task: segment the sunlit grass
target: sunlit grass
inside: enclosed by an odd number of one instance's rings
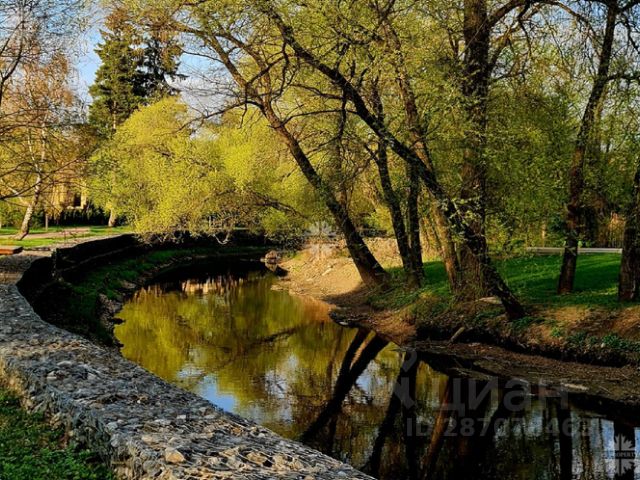
[[[94,226],[67,226],[63,227],[51,227],[47,230],[40,228],[32,229],[29,236],[22,240],[17,240],[10,237],[16,235],[18,230],[15,228],[8,228],[4,227],[0,229],[0,241],[0,245],[21,246],[26,249],[44,247],[50,246],[59,243],[64,243],[74,239],[89,238],[110,235],[115,235],[132,232],[130,228],[125,226],[120,227]],[[73,233],[73,230],[82,230],[82,233]],[[60,235],[64,232],[71,232],[67,235]]]
[[[603,306],[616,307],[620,305],[617,301],[617,284],[621,258],[615,254],[590,254],[579,257],[574,293],[567,295],[557,295],[556,290],[561,263],[560,255],[548,256],[527,256],[511,258],[497,261],[496,266],[509,286],[525,303],[533,304],[567,306],[571,305],[588,306]],[[451,301],[451,295],[444,267],[441,261],[424,263],[426,282],[423,288],[416,291],[408,290],[405,286],[404,277],[400,268],[392,269],[392,289],[387,292],[375,295],[371,300],[374,305],[381,308],[398,308],[409,304],[422,297],[437,297],[444,301]]]
[[[588,306],[607,305],[612,306],[617,304],[617,285],[621,259],[620,255],[614,254],[587,254],[579,256],[576,276],[574,293],[567,295],[557,295],[556,290],[562,259],[560,255],[548,256],[531,256],[509,259],[498,262],[498,269],[504,276],[510,287],[526,302],[559,305],[575,305]]]

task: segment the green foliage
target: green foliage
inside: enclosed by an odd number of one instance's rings
[[[640,342],[631,340],[625,339],[621,337],[616,334],[608,334],[601,339],[602,345],[616,351],[626,352],[633,353],[640,353]]]
[[[96,79],[89,91],[93,99],[89,112],[89,122],[105,137],[110,137],[118,126],[124,122],[137,108],[151,100],[176,93],[175,89],[169,85],[169,78],[181,77],[177,72],[179,63],[177,59],[181,51],[175,40],[175,35],[158,26],[146,31],[134,22],[133,18],[126,8],[118,6],[111,11],[105,23],[106,29],[101,31],[102,42],[95,51],[101,59],[101,64],[96,73]]]
[[[28,414],[21,410],[18,400],[4,390],[0,390],[0,478],[15,480],[110,480],[115,478],[98,460],[90,451],[78,450],[64,444],[64,433],[58,429],[53,429],[45,423],[42,416]]]
[[[530,316],[526,316],[512,322],[511,325],[512,328],[516,333],[525,331],[534,325],[539,324],[544,322],[544,319],[537,317]]]
[[[135,112],[117,130],[115,134],[93,157],[94,174],[93,187],[97,201],[125,216],[136,232],[143,234],[162,234],[170,236],[177,232],[223,234],[237,228],[261,229],[271,236],[299,234],[317,210],[317,201],[302,177],[294,168],[289,158],[281,154],[281,150],[264,124],[254,124],[250,130],[235,128],[231,123],[224,126],[193,124],[194,116],[178,96],[162,99]]]
[[[561,257],[555,255],[545,256],[526,256],[513,258],[497,262],[497,266],[510,286],[527,303],[562,305],[588,305],[595,306],[600,305],[612,307],[617,306],[617,286],[620,264],[620,256],[615,254],[580,255],[574,293],[560,296],[556,294],[557,282],[561,261]]]

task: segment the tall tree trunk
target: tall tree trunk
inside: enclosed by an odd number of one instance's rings
[[[115,227],[117,224],[117,214],[114,208],[110,208],[110,210],[108,222],[108,227],[111,228]]]
[[[378,169],[385,202],[389,211],[396,240],[404,269],[410,285],[416,287],[420,285],[421,281],[421,277],[415,275],[412,266],[412,259],[410,245],[404,221],[399,199],[393,187],[388,167],[388,153],[386,144],[383,140],[379,140],[378,150],[374,156],[374,159]]]
[[[42,186],[42,176],[38,173],[36,181],[34,187],[34,192],[32,197],[26,209],[20,229],[16,236],[16,240],[22,240],[29,234],[33,215],[40,199],[41,192]]]
[[[486,238],[476,235],[467,223],[455,202],[450,198],[433,171],[429,169],[412,148],[410,148],[398,139],[377,116],[372,113],[356,87],[337,69],[325,64],[298,42],[291,27],[287,25],[274,9],[266,4],[260,8],[262,13],[272,20],[281,33],[283,39],[293,50],[299,58],[324,75],[342,90],[345,97],[352,103],[356,113],[376,135],[387,140],[390,149],[406,162],[416,167],[418,175],[425,187],[431,194],[451,233],[458,235],[478,259],[484,279],[490,292],[500,299],[509,320],[522,318],[526,313],[522,305],[504,281],[493,265],[486,246]]]
[[[624,241],[622,258],[619,281],[618,297],[620,301],[635,301],[640,300],[640,163],[639,161],[634,180],[632,199],[626,217],[626,223],[624,233]]]
[[[306,179],[316,190],[333,216],[338,227],[344,236],[349,253],[364,283],[370,286],[378,286],[386,284],[389,278],[388,274],[377,261],[353,223],[347,210],[336,198],[330,188],[321,178],[302,149],[298,141],[289,131],[284,123],[279,119],[270,105],[265,103],[264,110],[265,116],[273,129],[277,132],[284,141]]]
[[[464,0],[464,28],[465,50],[463,61],[464,75],[462,83],[462,92],[466,119],[465,144],[463,153],[462,186],[460,193],[462,208],[470,228],[475,236],[485,237],[486,197],[486,161],[485,156],[487,123],[487,107],[490,71],[489,62],[489,52],[491,28],[488,19],[486,0]],[[489,290],[483,277],[478,257],[466,245],[460,245],[461,283],[461,295],[466,298],[474,299],[486,295]],[[485,250],[488,245],[483,241]]]
[[[404,270],[407,276],[408,282],[411,287],[418,287],[422,284],[423,278],[423,271],[421,263],[419,269],[415,269],[415,260],[412,254],[411,243],[410,237],[407,233],[403,216],[400,200],[393,186],[389,171],[388,156],[388,146],[385,138],[378,138],[377,151],[372,155],[377,166],[384,198],[391,217],[392,225],[397,244]],[[381,120],[384,116],[384,107],[376,85],[373,90],[372,99],[377,114]]]
[[[270,125],[283,141],[306,179],[322,199],[332,215],[337,226],[341,230],[351,257],[364,283],[370,286],[379,286],[388,284],[389,275],[381,266],[364,241],[350,217],[349,213],[345,208],[336,198],[335,194],[318,173],[305,153],[298,141],[275,111],[271,102],[272,91],[268,74],[269,70],[261,59],[250,49],[245,51],[255,59],[257,64],[262,66],[265,76],[262,80],[266,90],[266,94],[262,94],[244,77],[216,36],[205,39],[216,52],[225,67],[238,85],[245,91],[245,95],[259,105],[261,112]]]
[[[432,216],[435,220],[434,230],[438,236],[440,243],[441,253],[449,283],[453,292],[456,294],[460,291],[460,283],[461,269],[456,246],[451,230],[446,218],[441,214],[441,210],[433,203],[431,207]]]
[[[409,136],[416,155],[433,176],[436,173],[430,151],[427,145],[427,132],[421,121],[415,94],[406,66],[401,42],[389,19],[384,17],[385,30],[389,47],[393,53],[392,60],[396,74],[398,87],[404,104],[405,122],[409,130]],[[420,275],[423,276],[422,257],[419,227],[419,221],[415,217],[419,216],[417,205],[419,197],[419,173],[415,165],[408,165],[407,173],[410,188],[408,205],[409,231],[411,242],[411,252],[413,268],[417,270],[419,265]],[[449,229],[444,227],[447,223],[442,211],[432,203],[431,214],[437,218],[438,234],[441,239],[441,254],[445,265],[452,289],[457,291],[459,274],[459,265],[455,248],[450,248],[453,243],[453,238]]]
[[[577,263],[582,204],[582,198],[584,187],[584,174],[585,156],[594,126],[596,117],[596,110],[603,97],[608,80],[618,11],[616,3],[612,2],[608,5],[605,32],[599,56],[599,65],[590,96],[584,111],[574,150],[570,172],[569,200],[566,209],[566,233],[564,253],[558,286],[558,294],[564,294],[573,292]]]
[[[34,185],[34,189],[32,197],[28,205],[19,231],[16,237],[19,240],[23,240],[30,232],[31,221],[36,208],[40,200],[42,189],[43,178],[42,173],[42,169],[45,163],[47,154],[46,131],[44,124],[40,127],[39,134],[39,150],[37,153],[30,135],[28,137],[28,142],[30,154],[36,174],[36,179]]]
[[[419,203],[420,195],[420,181],[414,167],[409,167],[407,170],[409,182],[409,189],[407,201],[407,223],[409,232],[410,246],[410,266],[413,278],[415,278],[418,286],[421,284],[424,276],[422,252]]]

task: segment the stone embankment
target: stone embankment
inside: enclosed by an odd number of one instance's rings
[[[21,396],[26,409],[45,413],[54,424],[64,427],[74,441],[89,446],[110,464],[119,479],[265,479],[371,479],[353,468],[303,445],[283,438],[249,421],[223,411],[203,399],[165,382],[114,352],[45,322],[37,315],[14,284],[0,285],[0,382]]]

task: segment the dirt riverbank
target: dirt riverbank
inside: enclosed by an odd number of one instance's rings
[[[576,347],[566,346],[566,353],[558,340],[549,336],[533,321],[516,335],[512,326],[505,332],[507,322],[491,299],[451,308],[425,319],[428,314],[415,308],[378,309],[371,306],[371,298],[377,294],[362,287],[355,267],[343,250],[337,244],[305,249],[281,264],[289,273],[280,285],[295,294],[309,296],[326,302],[332,306],[332,315],[337,321],[372,329],[382,337],[402,347],[415,349],[433,365],[447,373],[458,375],[518,379],[553,390],[563,390],[591,404],[596,403],[616,404],[623,408],[640,406],[640,371],[637,363],[632,362],[633,355],[619,355],[600,345],[592,346],[597,354],[591,355]],[[608,314],[604,328],[610,328],[615,319],[620,318],[631,332],[637,330],[640,318],[635,311],[637,306],[622,311]],[[385,267],[397,265],[397,258],[389,242],[377,241],[371,247]],[[602,318],[591,312],[587,315],[578,308],[572,308],[570,317],[564,316],[573,325],[603,322]],[[476,318],[491,318],[479,327],[477,319],[470,328],[466,315]],[[554,315],[554,309],[538,309],[535,314]],[[451,337],[456,334],[457,338],[452,342]],[[504,341],[510,335],[512,341]],[[580,358],[580,362],[570,360]]]

